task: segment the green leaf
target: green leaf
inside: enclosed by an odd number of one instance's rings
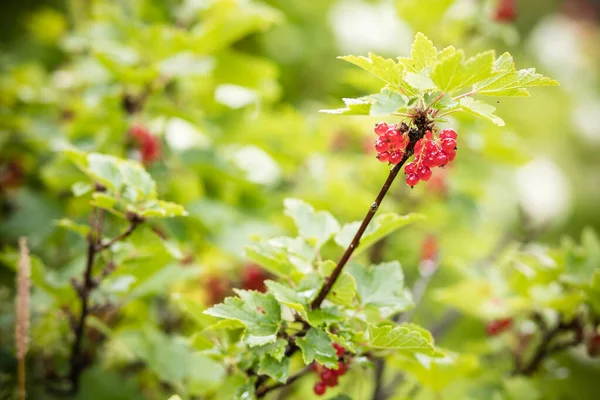
[[[329,293],[327,297],[328,300],[336,304],[348,307],[351,307],[355,305],[354,300],[356,296],[356,283],[353,277],[348,273],[345,270],[338,278],[332,289]],[[320,265],[320,271],[322,276],[326,277],[330,276],[336,265],[333,261],[328,260]]]
[[[438,89],[435,83],[431,80],[429,70],[423,70],[418,73],[414,73],[410,72],[406,74],[405,81],[409,84],[414,88],[415,88],[418,93],[422,93],[424,91],[430,90],[434,90]]]
[[[71,189],[74,195],[74,196],[79,197],[84,195],[92,191],[93,189],[92,185],[90,183],[86,182],[77,182],[72,185]]]
[[[87,237],[90,231],[90,227],[87,225],[79,224],[67,218],[64,218],[56,221],[57,226],[78,234],[83,237]]]
[[[466,60],[463,72],[463,87],[467,87],[479,82],[490,78],[497,73],[493,69],[495,58],[495,52],[491,50],[479,54]]]
[[[270,294],[263,294],[255,291],[235,290],[240,297],[227,297],[224,302],[216,305],[205,311],[206,314],[221,318],[239,321],[246,326],[246,341],[251,347],[261,345],[275,341],[281,319],[281,312],[279,304],[274,296]]]
[[[451,92],[464,87],[464,76],[465,68],[463,64],[464,53],[461,51],[447,51],[445,48],[442,52],[452,53],[444,58],[436,64],[431,75],[431,79],[442,92]],[[455,50],[452,46],[449,48]]]
[[[421,329],[416,329],[412,325],[404,325],[396,326],[384,323],[377,326],[370,324],[368,326],[368,334],[369,336],[368,343],[371,348],[380,349],[392,349],[407,353],[421,353],[433,356],[440,354],[435,348],[432,341],[428,337],[424,336]]]
[[[145,218],[157,217],[164,218],[180,216],[187,216],[188,214],[184,207],[178,204],[170,202],[159,200],[152,200],[135,207],[131,207],[131,211],[136,211],[139,215]]]
[[[425,219],[422,215],[413,213],[403,216],[393,213],[386,213],[375,217],[371,222],[365,231],[358,247],[354,253],[356,255],[361,253],[381,239],[396,230],[413,222]],[[360,220],[344,225],[335,237],[335,242],[342,247],[347,249],[361,224]]]
[[[393,87],[398,87],[402,85],[404,70],[403,66],[395,62],[394,60],[381,57],[369,52],[368,57],[351,55],[339,57],[341,59],[351,63],[371,73]]]
[[[330,368],[337,368],[338,360],[335,349],[332,345],[331,341],[327,333],[320,329],[310,328],[305,337],[299,338],[295,341],[301,350],[304,363],[307,365],[316,360],[318,362]]]
[[[259,365],[258,374],[266,375],[282,383],[286,382],[288,378],[289,374],[290,364],[290,358],[288,357],[278,360],[273,357],[266,355],[261,358]]]
[[[499,117],[493,114],[495,112],[496,108],[493,106],[480,100],[476,100],[471,97],[465,97],[460,100],[461,109],[471,114],[485,118],[489,120],[495,124],[499,126],[504,126],[505,124],[503,120]]]
[[[254,352],[261,356],[266,354],[271,356],[277,361],[281,361],[285,356],[285,354],[288,343],[289,342],[285,340],[280,338],[275,341],[275,342],[253,348]]]
[[[306,312],[305,307],[307,303],[307,299],[302,297],[300,294],[295,292],[293,288],[280,283],[274,281],[268,280],[264,282],[272,295],[276,298],[278,302],[287,306],[302,313]]]
[[[294,268],[287,258],[286,253],[282,250],[274,248],[265,243],[263,244],[251,245],[245,246],[245,254],[247,258],[259,264],[272,273],[281,277],[288,277]]]
[[[437,50],[433,44],[425,35],[420,32],[418,32],[413,43],[411,51],[411,58],[405,58],[399,57],[398,60],[400,65],[404,65],[407,71],[409,71],[418,74],[424,69],[432,67],[437,60]]]
[[[114,157],[96,153],[90,153],[87,157],[87,169],[94,179],[109,189],[114,192],[119,192],[123,184],[123,179],[117,163],[117,159]]]
[[[407,310],[413,306],[412,297],[410,292],[404,288],[404,276],[400,264],[396,261],[375,265],[366,268],[358,264],[353,263],[348,266],[348,271],[355,279],[358,293],[362,306],[371,306],[379,310],[382,316],[385,317],[397,312]]]
[[[478,94],[490,96],[530,96],[526,88],[541,86],[559,86],[558,82],[549,78],[536,73],[534,68],[520,70],[516,70],[512,57],[509,53],[505,53],[497,59],[494,64],[494,76],[476,84],[474,90]]]
[[[370,115],[371,105],[372,107],[372,101],[367,97],[363,97],[361,98],[342,98],[346,106],[347,107],[335,109],[324,109],[318,111],[320,112],[329,114],[348,115]]]
[[[285,214],[291,217],[294,221],[298,229],[299,235],[309,240],[316,240],[316,247],[319,248],[340,230],[340,226],[336,219],[328,212],[324,211],[315,212],[314,208],[301,200],[288,198],[284,200]]]
[[[379,94],[371,95],[370,97],[373,101],[369,114],[372,116],[384,116],[391,115],[405,108],[407,103],[406,97],[387,88],[383,88]]]

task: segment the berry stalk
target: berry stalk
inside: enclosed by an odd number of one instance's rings
[[[411,140],[403,157],[391,170],[381,189],[362,222],[351,242],[339,261],[331,275],[327,278],[324,284],[321,288],[317,296],[310,305],[312,309],[318,308],[331,290],[336,281],[347,263],[358,246],[361,238],[378,209],[392,184],[404,164],[412,154],[412,150],[415,142]]]

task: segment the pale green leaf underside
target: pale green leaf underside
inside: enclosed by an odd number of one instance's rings
[[[397,326],[386,324],[382,324],[377,326],[369,324],[368,328],[369,340],[369,346],[376,349],[387,349],[400,351],[408,353],[421,353],[433,356],[439,354],[435,348],[430,338],[423,334],[422,329],[416,329],[411,325],[403,325]]]

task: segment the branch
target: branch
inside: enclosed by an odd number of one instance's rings
[[[104,210],[93,209],[92,216],[97,212],[97,217],[91,221],[91,231],[87,238],[88,242],[87,259],[84,274],[83,283],[75,286],[81,301],[81,313],[78,321],[75,327],[75,339],[71,350],[70,363],[70,371],[69,380],[71,384],[70,393],[78,393],[80,377],[85,367],[85,363],[82,356],[82,345],[87,317],[89,316],[91,308],[89,303],[92,290],[97,287],[99,279],[103,278],[114,268],[114,264],[109,263],[102,272],[99,277],[93,278],[93,268],[96,257],[99,253],[131,235],[137,226],[145,220],[132,212],[127,215],[130,223],[127,229],[117,236],[105,243],[102,243],[103,222],[105,213]]]
[[[19,239],[19,253],[18,268],[16,282],[16,292],[15,305],[16,309],[15,340],[16,353],[18,361],[18,367],[17,371],[18,381],[18,395],[20,400],[25,400],[26,396],[26,379],[25,358],[28,350],[30,313],[31,265],[27,240],[24,236]]]
[[[376,213],[391,185],[404,164],[412,154],[412,150],[415,142],[411,140],[409,144],[409,148],[400,162],[392,168],[388,176],[374,202],[369,209],[360,226],[347,249],[345,251],[332,273],[326,280],[316,297],[311,304],[311,309],[317,309],[328,295],[353,253],[358,246],[361,238],[370,222]]]

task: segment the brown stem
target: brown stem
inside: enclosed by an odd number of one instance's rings
[[[390,187],[396,177],[404,164],[412,153],[407,151],[401,161],[392,168],[388,176],[374,202],[370,207],[366,215],[351,242],[339,261],[331,275],[327,278],[316,297],[311,304],[312,309],[319,308],[321,304],[331,290],[343,269],[358,246],[361,238],[370,222],[373,218]]]
[[[96,256],[101,252],[109,248],[115,243],[128,237],[144,219],[134,214],[128,215],[130,224],[126,230],[114,238],[105,243],[102,243],[102,238],[104,214],[104,210],[93,210],[92,214],[98,213],[97,218],[91,221],[92,230],[88,236],[88,245],[86,267],[85,265],[83,284],[78,292],[81,302],[81,313],[78,321],[75,327],[75,339],[72,346],[70,360],[70,373],[69,378],[71,385],[71,393],[77,393],[79,387],[80,377],[85,367],[85,363],[82,356],[82,344],[85,331],[86,320],[90,313],[90,295],[92,291],[97,285],[97,280],[93,276],[93,267],[95,263]],[[103,272],[103,276],[107,275]]]

